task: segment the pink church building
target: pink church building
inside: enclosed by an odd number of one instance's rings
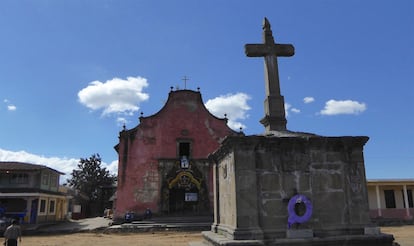
[[[143,214],[148,207],[154,213],[161,215],[166,214],[193,215],[211,215],[213,211],[213,174],[212,166],[207,156],[219,147],[220,141],[229,135],[243,134],[234,131],[228,127],[226,118],[218,118],[210,113],[204,105],[200,91],[184,90],[171,90],[167,102],[161,110],[153,115],[145,117],[141,115],[139,124],[135,128],[122,130],[119,135],[119,142],[115,147],[119,157],[117,194],[114,209],[114,218],[121,218],[128,212],[133,212],[137,214]]]

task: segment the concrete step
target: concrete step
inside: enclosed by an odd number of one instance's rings
[[[149,221],[152,221],[158,223],[189,223],[198,222],[209,223],[213,223],[213,217],[211,216],[161,216],[159,217],[154,217]]]

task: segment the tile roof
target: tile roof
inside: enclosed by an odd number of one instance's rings
[[[9,171],[13,170],[26,171],[34,171],[39,170],[48,169],[52,171],[56,172],[62,175],[64,174],[64,173],[48,167],[44,165],[33,164],[29,163],[17,162],[0,162],[0,171]]]
[[[23,188],[19,188],[8,187],[4,188],[1,188],[0,196],[7,196],[8,193],[41,193],[55,195],[66,195],[64,192],[47,190],[42,189],[38,188],[27,188],[29,187]]]

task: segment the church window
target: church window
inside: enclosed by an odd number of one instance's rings
[[[386,208],[396,208],[395,197],[394,190],[384,190],[385,202]]]
[[[188,142],[180,142],[179,145],[179,157],[185,156],[188,157],[190,156],[190,143]]]
[[[178,153],[180,160],[180,164],[181,168],[189,168],[189,164],[190,148],[191,145],[190,142],[179,142],[178,145]]]

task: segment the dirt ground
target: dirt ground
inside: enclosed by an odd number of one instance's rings
[[[151,246],[155,245],[160,246],[175,246],[188,245],[188,242],[193,241],[201,241],[202,239],[200,232],[188,232],[159,231],[155,232],[125,233],[101,234],[103,233],[79,233],[63,235],[55,235],[29,236],[23,237],[22,242],[19,246],[63,246],[67,245],[76,246],[102,246],[125,245],[130,245]],[[414,246],[414,226],[402,226],[400,227],[385,227],[381,228],[381,232],[393,234],[398,243],[403,246]]]
[[[381,232],[389,234],[393,234],[395,239],[395,242],[399,243],[402,246],[414,246],[414,225],[406,225],[408,226],[390,227],[383,227],[381,228]]]
[[[200,232],[178,232],[158,231],[156,232],[121,233],[104,234],[100,233],[79,233],[63,235],[53,235],[49,236],[45,235],[39,236],[31,236],[23,237],[20,246],[72,246],[103,246],[126,245],[155,246],[175,246],[188,245],[188,242],[193,241],[201,241],[202,237]]]

